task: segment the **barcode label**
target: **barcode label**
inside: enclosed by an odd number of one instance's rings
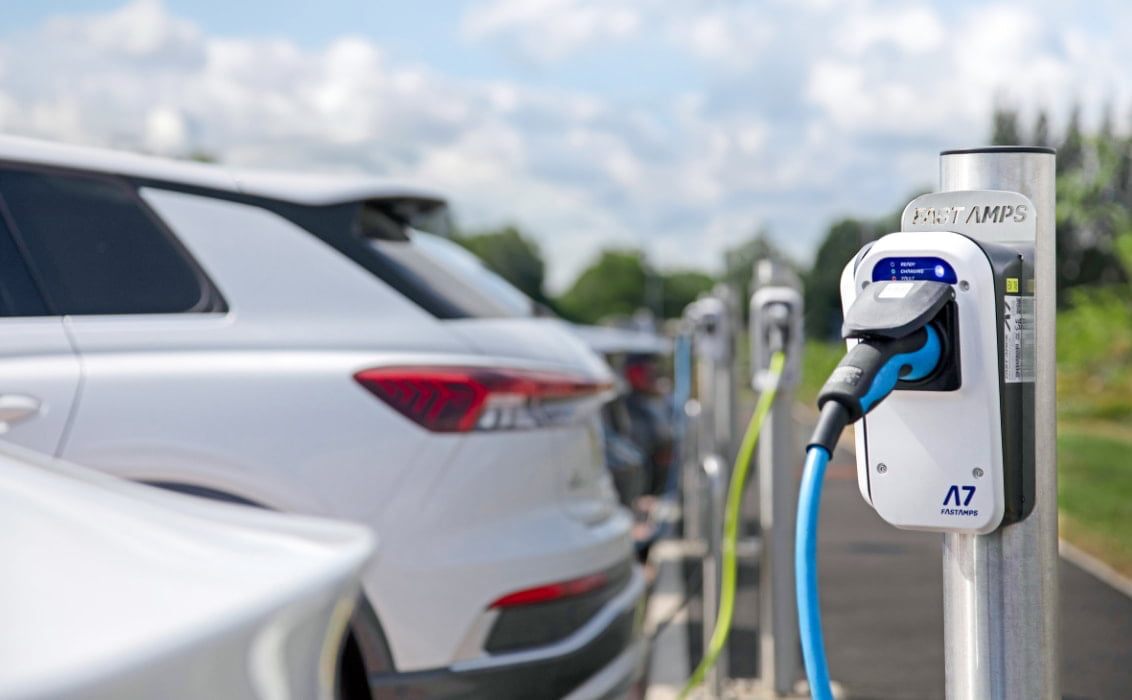
[[[1004,366],[1004,381],[1008,383],[1033,382],[1035,377],[1034,366],[1035,351],[1034,342],[1034,297],[1014,296],[1005,296],[1003,300],[1004,348],[1003,356]]]

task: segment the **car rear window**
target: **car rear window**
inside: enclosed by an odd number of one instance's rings
[[[177,241],[138,198],[131,186],[114,178],[32,170],[0,169],[0,201],[11,232],[25,253],[31,267],[55,314],[125,314],[223,310],[223,302]]]
[[[535,314],[535,305],[530,299],[480,262],[478,258],[455,243],[440,236],[411,228],[405,220],[392,214],[388,202],[378,200],[364,203],[359,213],[359,228],[375,254],[399,269],[395,286],[412,298],[414,290],[403,288],[417,285],[427,287],[431,295],[442,298],[446,303],[459,310],[464,317],[494,318],[505,317],[529,317]]]

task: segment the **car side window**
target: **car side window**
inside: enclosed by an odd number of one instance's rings
[[[0,205],[13,237],[28,258],[28,262],[52,311],[58,314],[134,314],[217,310],[218,296],[186,252],[138,198],[130,185],[113,178],[12,168],[0,170]]]
[[[9,229],[4,217],[0,215],[0,317],[27,316],[44,316],[49,314],[40,292]]]

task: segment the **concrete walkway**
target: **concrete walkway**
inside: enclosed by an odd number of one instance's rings
[[[839,448],[831,463],[823,493],[819,533],[819,581],[830,674],[851,699],[862,700],[925,700],[944,697],[941,535],[901,531],[886,524],[865,504],[857,490],[853,454]],[[1124,700],[1132,697],[1132,597],[1063,557],[1061,561],[1061,695],[1071,700]],[[692,548],[678,540],[661,543],[657,551],[657,591],[650,606],[649,621],[656,634],[647,699],[673,699],[699,659],[702,651],[698,561]],[[758,674],[757,557],[750,557],[740,565],[736,617],[729,646],[731,679],[752,679]],[[753,531],[753,512],[746,512],[747,532]]]

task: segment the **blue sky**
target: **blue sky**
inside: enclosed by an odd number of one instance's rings
[[[832,221],[841,216],[875,217],[899,208],[913,191],[934,186],[938,150],[984,144],[995,103],[1016,107],[1028,127],[1039,108],[1049,111],[1057,134],[1075,102],[1092,124],[1109,108],[1118,127],[1132,127],[1132,43],[1123,35],[1132,13],[1122,2],[862,0],[486,0],[414,2],[331,0],[300,4],[221,0],[43,0],[6,4],[0,35],[0,132],[177,155],[201,149],[237,165],[367,172],[428,184],[449,194],[465,229],[515,223],[538,241],[548,262],[551,288],[559,291],[606,246],[641,246],[657,267],[719,269],[723,252],[762,230],[803,263]]]

